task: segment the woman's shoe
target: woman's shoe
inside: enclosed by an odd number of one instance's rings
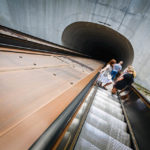
[[[106,90],[107,90],[107,88],[103,86],[102,88]]]

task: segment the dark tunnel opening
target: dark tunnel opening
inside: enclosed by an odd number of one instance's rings
[[[102,61],[107,62],[111,59],[114,58],[118,61],[123,60],[124,62],[123,68],[130,64],[132,64],[134,53],[132,46],[128,39],[116,31],[112,29],[105,26],[94,23],[86,22],[76,22],[72,24],[71,24],[65,28],[65,29],[62,36],[62,42],[64,46],[70,48],[88,55],[95,59],[101,60]]]

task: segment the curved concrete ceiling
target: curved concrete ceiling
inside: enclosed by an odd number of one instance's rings
[[[77,50],[94,58],[107,62],[111,59],[114,58],[118,61],[122,60],[125,62],[123,66],[126,66],[132,63],[134,54],[133,51],[131,44],[125,37],[114,30],[105,26],[93,23],[87,22],[76,22],[66,27],[66,28],[63,33],[62,38],[63,45],[70,48]]]
[[[133,65],[137,72],[137,79],[138,83],[142,84],[146,87],[150,87],[150,70],[148,69],[150,66],[150,17],[150,0],[31,0],[0,0],[0,24],[7,27],[38,37],[57,44],[62,44],[61,42],[62,34],[66,27],[73,23],[83,21],[87,22],[96,23],[106,26],[118,32],[127,38],[131,43],[133,47],[134,51],[134,56]]]

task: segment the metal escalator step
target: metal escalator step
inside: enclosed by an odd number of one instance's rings
[[[102,94],[106,96],[110,96],[111,94],[109,91],[101,90],[98,89],[97,92],[100,94]]]
[[[122,113],[122,109],[121,108],[116,106],[117,105],[112,104],[107,101],[103,100],[105,99],[95,97],[94,100],[95,101],[96,101],[101,104],[103,104],[107,106],[112,107],[113,110],[114,108],[117,112]]]
[[[80,138],[84,138],[85,139],[97,147],[102,150],[130,150],[132,149],[128,147],[118,141],[105,133],[101,131],[89,124],[85,122],[85,123],[82,129],[80,136],[79,141],[80,139]]]
[[[95,101],[100,104],[102,104],[113,108],[118,112],[122,114],[123,111],[122,111],[121,107],[119,107],[111,103],[108,103],[110,102],[103,99],[104,98],[99,98],[95,97],[94,100]]]
[[[94,106],[106,112],[119,119],[120,120],[124,121],[124,117],[120,111],[117,111],[117,109],[114,109],[116,108],[110,105],[107,105],[103,103],[100,103],[96,100],[94,100],[93,103]]]
[[[121,129],[122,130],[126,131],[127,130],[127,126],[126,123],[120,120],[105,112],[92,105],[90,109],[90,112],[94,114],[98,117],[102,119],[107,121],[108,123],[113,125],[116,126],[116,127]]]
[[[120,103],[115,101],[109,96],[105,96],[101,94],[96,93],[95,97],[99,98],[97,97],[99,97],[104,100],[109,102],[110,103],[115,105],[119,107],[121,107],[121,104]]]
[[[105,93],[101,91],[98,91],[97,89],[97,94],[107,97],[111,96],[110,93]]]
[[[110,91],[106,90],[102,88],[98,87],[98,91],[102,92],[106,94],[110,94]]]
[[[100,149],[96,147],[96,146],[92,144],[88,141],[83,138],[79,138],[79,139],[74,149],[75,150],[100,150]]]
[[[102,91],[97,90],[97,93],[101,95],[105,96],[111,99],[117,103],[121,103],[120,102],[117,95],[112,95],[111,92],[107,93],[105,93]]]
[[[107,97],[116,102],[119,102],[118,96],[117,95],[113,95],[112,97],[111,92],[104,93],[106,92],[99,90],[97,90],[97,93],[104,95],[102,96],[107,96]]]
[[[102,88],[98,87],[98,91],[102,92],[106,94],[109,94],[111,92],[108,90],[106,90]]]
[[[121,130],[110,124],[106,121],[102,119],[91,113],[89,113],[86,119],[86,122],[90,124],[100,130],[104,132],[109,135],[115,139],[128,146],[130,146],[130,135],[127,133]]]

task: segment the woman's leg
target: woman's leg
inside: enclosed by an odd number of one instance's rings
[[[102,82],[99,82],[99,86],[101,87],[102,86]]]
[[[107,86],[111,84],[113,83],[111,82],[107,83],[103,86],[106,90],[106,86]]]

